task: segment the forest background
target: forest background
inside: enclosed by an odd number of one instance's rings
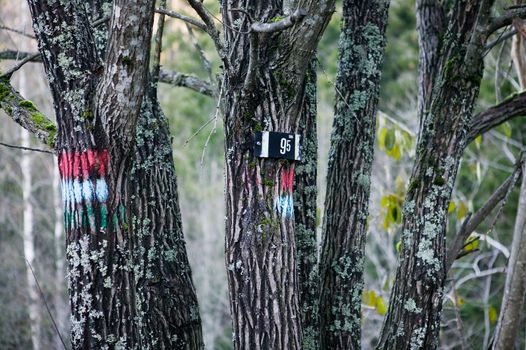
[[[0,349],[30,349],[33,343],[29,319],[30,312],[37,314],[40,349],[56,348],[59,341],[46,305],[67,345],[69,323],[64,264],[65,254],[62,221],[62,207],[56,159],[50,154],[15,149],[1,145],[0,153]],[[388,38],[382,75],[366,252],[365,287],[363,302],[363,346],[370,349],[376,344],[397,265],[402,205],[413,160],[417,123],[418,49],[414,0],[393,0],[389,11]],[[216,102],[214,97],[172,84],[161,84],[159,89],[161,105],[170,121],[185,238],[200,305],[206,349],[232,349],[227,281],[224,260],[224,156],[222,122],[215,120]],[[448,289],[442,318],[441,349],[457,348],[464,340],[474,348],[486,348],[497,320],[505,279],[504,269],[509,253],[518,199],[516,188],[495,220],[489,220],[477,229],[480,241],[467,249],[476,250],[454,264],[452,288]],[[449,212],[449,230],[454,233],[468,213],[480,207],[498,185],[512,173],[519,151],[523,149],[525,128],[520,117],[485,134],[469,146],[464,156]],[[218,85],[219,61],[209,38],[189,29],[183,22],[168,18],[166,23],[161,64],[165,71],[192,75]],[[318,48],[318,119],[319,191],[318,216],[323,212],[325,180],[334,102],[341,6],[339,1],[337,9]],[[511,58],[511,40],[506,40],[487,54],[485,70],[476,112],[484,110],[521,89]],[[14,28],[32,36],[31,19],[25,2],[0,0],[0,69],[4,71],[16,63],[17,58],[8,60],[6,52],[36,52],[36,40],[4,29]],[[43,110],[48,117],[53,115],[52,101],[41,63],[27,63],[12,80],[13,85]],[[1,111],[0,140],[1,144],[42,147]],[[168,8],[187,14],[191,10],[182,0],[168,1]],[[219,11],[217,2],[209,1],[205,5],[215,14]],[[526,330],[522,327],[519,344],[524,347]],[[211,62],[210,70],[202,61],[201,53]],[[31,292],[36,279],[38,295]],[[318,217],[319,228],[323,218]]]

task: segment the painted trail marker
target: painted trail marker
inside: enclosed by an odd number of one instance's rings
[[[261,132],[256,132],[254,143],[254,156],[262,158],[277,158],[293,160],[301,160],[300,145],[301,135],[287,133],[263,131]]]

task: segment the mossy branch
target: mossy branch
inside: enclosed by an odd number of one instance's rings
[[[57,128],[56,124],[41,113],[32,102],[25,99],[12,87],[9,81],[0,78],[0,108],[4,110],[8,116],[9,116],[16,122],[37,137],[41,141],[47,145],[52,149],[55,148]]]

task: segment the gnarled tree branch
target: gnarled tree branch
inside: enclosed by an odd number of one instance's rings
[[[214,21],[212,17],[201,1],[197,0],[187,0],[190,5],[196,12],[203,21],[206,27],[204,29],[209,35],[213,41],[215,45],[217,51],[221,59],[225,65],[228,63],[225,57],[224,49],[223,44],[220,38],[220,34],[214,23]]]
[[[55,145],[55,137],[57,130],[56,124],[43,115],[35,106],[32,102],[25,99],[15,90],[7,80],[0,79],[0,107],[17,123],[30,132],[46,145],[53,149]]]
[[[164,9],[159,8],[154,11],[160,14],[163,14],[176,19],[179,19],[198,28],[199,28],[204,31],[207,31],[207,25],[201,21],[174,11],[171,11]]]
[[[515,7],[510,9],[507,13],[493,19],[489,24],[485,33],[487,37],[496,31],[501,28],[512,24],[514,19],[521,18],[526,18],[526,7]]]
[[[514,95],[497,105],[490,108],[484,112],[480,113],[474,117],[473,117],[467,139],[468,143],[473,141],[478,136],[507,121],[518,116],[526,115],[526,91],[521,93]]]
[[[42,62],[42,60],[39,53],[25,52],[18,51],[14,50],[5,50],[0,52],[0,60],[15,60],[24,59],[27,57],[35,57],[30,61],[33,62]]]
[[[185,87],[200,93],[207,96],[213,97],[216,95],[216,91],[213,85],[206,81],[202,80],[195,76],[181,73],[174,71],[169,72],[161,70],[159,76],[159,81],[168,84],[178,87]]]
[[[285,17],[277,21],[269,23],[264,23],[256,22],[251,25],[251,31],[259,33],[270,33],[280,31],[287,29],[291,27],[296,23],[300,21],[307,15],[307,11],[303,9],[297,9],[293,14]]]

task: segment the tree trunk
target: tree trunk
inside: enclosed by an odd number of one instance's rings
[[[317,76],[316,71],[317,59],[313,57],[306,74],[306,82],[304,98],[301,111],[299,125],[299,133],[303,139],[302,159],[295,168],[295,180],[293,193],[295,222],[295,236],[297,248],[297,265],[299,289],[299,302],[301,313],[301,321],[303,329],[303,350],[319,350],[319,280],[317,226],[317,146],[317,125],[316,121],[317,115]]]
[[[329,157],[323,236],[323,245],[320,268],[322,278],[320,310],[321,322],[321,349],[361,349],[361,311],[366,223],[369,214],[370,180],[374,151],[377,106],[381,71],[386,40],[385,33],[387,22],[389,1],[372,2],[347,0],[343,5],[342,30],[340,36],[340,54],[336,87],[336,105]]]
[[[259,33],[244,12],[231,11],[236,8],[245,10],[262,25],[277,27],[287,22],[291,15],[283,11],[297,8],[287,3],[229,1],[221,2],[227,52],[225,66],[222,104],[225,116],[226,198],[226,258],[234,336],[234,348],[239,349],[300,349],[302,345],[301,310],[299,304],[299,291],[296,254],[296,240],[294,222],[293,187],[296,163],[286,160],[255,158],[253,154],[254,133],[261,130],[300,133],[300,111],[305,100],[305,73],[320,36],[330,17],[334,3],[330,1],[304,2],[307,20],[293,19],[288,27]]]
[[[400,262],[391,294],[388,314],[384,322],[378,349],[433,349],[437,347],[442,305],[442,290],[445,280],[445,233],[448,207],[459,164],[466,144],[473,108],[479,89],[483,65],[482,55],[486,38],[484,31],[490,18],[491,1],[456,1],[450,16],[447,33],[442,42],[438,73],[429,108],[422,117],[422,130],[417,147],[417,156],[410,180],[403,210],[402,241]]]
[[[49,5],[29,0],[35,29],[54,100],[58,126],[57,146],[64,201],[68,267],[68,282],[72,312],[72,341],[74,349],[111,348],[144,349],[202,349],[202,337],[197,303],[183,241],[168,127],[155,99],[147,95],[149,83],[147,75],[154,1],[114,1],[104,68],[99,58],[104,52],[98,36],[96,45],[83,1]]]
[[[145,96],[136,129],[136,146],[133,153],[133,164],[129,178],[133,224],[133,245],[138,248],[133,251],[133,255],[137,285],[136,303],[141,313],[145,315],[141,331],[142,345],[155,344],[161,340],[162,349],[200,349],[204,348],[201,326],[201,321],[196,293],[194,288],[183,235],[177,188],[177,183],[172,154],[169,125],[158,103],[155,89]]]
[[[435,82],[439,61],[441,39],[444,33],[445,25],[445,16],[444,5],[442,2],[434,0],[416,0],[416,14],[419,49],[419,88],[418,101],[419,131],[418,135],[423,134],[423,117],[431,102],[432,92]]]

